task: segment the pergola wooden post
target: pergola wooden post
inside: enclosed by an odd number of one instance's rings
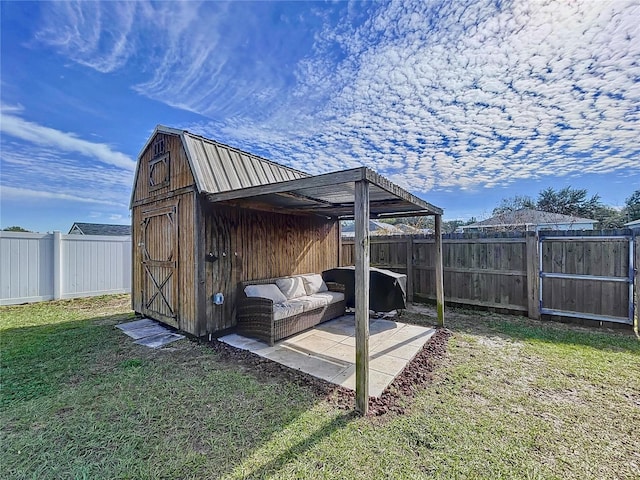
[[[370,263],[369,230],[370,205],[369,198],[369,182],[365,180],[355,182],[354,214],[355,226],[355,312],[356,346],[356,410],[366,416],[368,409],[369,385],[369,285],[370,281],[369,274]]]
[[[436,291],[436,301],[438,325],[442,327],[444,326],[444,308],[445,304],[444,297],[443,274],[443,261],[442,238],[442,215],[436,214],[435,217],[435,269]]]

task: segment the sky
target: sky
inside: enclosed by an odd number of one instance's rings
[[[129,202],[138,154],[157,124],[188,130],[314,175],[366,165],[443,210],[445,220],[487,218],[501,199],[521,195],[535,197],[543,188],[584,188],[610,206],[619,207],[640,185],[640,2],[589,0],[440,1],[410,0],[395,2],[0,2],[0,228],[17,225],[32,231],[68,231],[74,222],[130,223]]]

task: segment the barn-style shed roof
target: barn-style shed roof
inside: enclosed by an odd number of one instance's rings
[[[411,194],[370,169],[363,167],[313,176],[260,157],[189,132],[159,125],[141,151],[140,157],[150,145],[157,133],[176,135],[180,136],[195,179],[197,190],[212,202],[222,202],[248,208],[276,211],[289,214],[312,214],[344,219],[352,219],[355,194],[355,181],[366,180],[370,187],[370,212],[372,217],[391,217],[442,214],[442,210]]]

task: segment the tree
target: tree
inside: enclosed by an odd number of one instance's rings
[[[599,194],[594,195],[590,198],[587,198],[587,189],[574,189],[569,186],[557,191],[551,187],[546,188],[539,193],[537,203],[537,209],[543,211],[586,218],[594,218],[598,209],[604,207],[600,200]]]
[[[501,200],[500,204],[495,208],[493,210],[492,214],[493,216],[515,211],[526,208],[531,209],[535,209],[536,205],[535,201],[531,197],[524,195],[515,195],[517,196],[506,198]]]
[[[625,216],[627,222],[636,220],[640,219],[640,188],[634,192],[627,198],[625,202],[625,206],[623,212]]]
[[[31,232],[19,226],[12,226],[10,227],[4,228],[3,231],[18,232]]]
[[[596,209],[592,218],[598,221],[598,229],[613,229],[622,228],[625,222],[625,218],[623,212],[614,208],[606,206],[603,206]]]

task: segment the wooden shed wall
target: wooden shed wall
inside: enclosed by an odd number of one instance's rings
[[[134,186],[133,203],[146,202],[172,195],[176,191],[189,187],[195,186],[195,182],[180,136],[174,135],[162,134],[166,143],[165,150],[169,152],[169,183],[164,187],[155,189],[150,186],[150,165],[154,159],[153,141],[143,154],[139,162],[136,183]]]
[[[200,280],[205,286],[204,300],[208,332],[214,332],[235,326],[235,311],[238,281],[267,278],[308,273],[317,273],[338,266],[339,244],[339,222],[312,216],[297,216],[257,211],[207,203],[203,200],[202,208],[204,217],[201,232],[201,244],[205,246],[202,257],[211,252],[219,258],[214,262],[204,262]],[[211,297],[218,292],[222,292],[225,297],[224,305],[215,305]]]
[[[194,286],[197,280],[196,243],[196,226],[198,219],[195,183],[180,137],[172,135],[164,135],[165,145],[164,151],[168,153],[168,172],[166,185],[154,188],[150,179],[150,164],[156,161],[160,155],[154,155],[153,141],[140,158],[133,196],[132,221],[133,238],[132,247],[132,308],[136,311],[179,328],[187,332],[197,335],[205,332],[198,323],[197,292]],[[163,294],[177,315],[177,323],[163,317],[168,311],[160,298],[156,299],[152,308],[161,312],[157,315],[145,308],[145,299],[144,290],[150,288],[150,280],[143,264],[144,248],[161,256],[170,256],[171,261],[175,266],[170,283],[163,287]],[[171,217],[158,223],[159,227],[148,229],[145,235],[143,220],[156,211],[171,210]],[[166,273],[161,271],[159,282],[163,280]]]

